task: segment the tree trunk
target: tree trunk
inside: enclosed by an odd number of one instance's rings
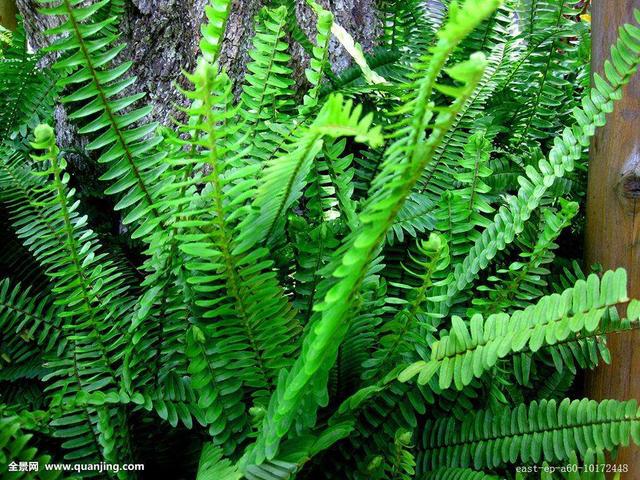
[[[0,25],[10,30],[14,30],[16,26],[16,14],[17,12],[16,7],[15,0],[0,0]]]
[[[181,101],[179,95],[173,87],[173,83],[181,78],[181,69],[193,70],[197,58],[200,35],[200,26],[204,19],[204,7],[209,0],[128,0],[120,28],[122,35],[121,40],[128,44],[121,57],[134,60],[132,71],[138,78],[135,90],[147,92],[149,101],[154,105],[153,119],[166,124],[174,110],[174,104]],[[236,83],[242,79],[246,67],[253,29],[253,18],[263,5],[270,2],[263,0],[234,0],[221,53],[221,63]],[[374,0],[321,0],[320,4],[329,9],[336,15],[336,19],[366,50],[371,48],[376,28]],[[25,19],[25,23],[32,47],[38,48],[50,42],[41,32],[53,25],[56,20],[36,13],[36,0],[17,0],[19,9]],[[315,16],[306,5],[304,0],[296,0],[296,14],[303,29],[309,38],[315,40]],[[299,45],[292,45],[293,57],[292,62],[298,86],[304,85],[304,72],[308,59]],[[350,57],[336,42],[331,45],[331,57],[337,70],[343,69],[350,64]],[[59,123],[64,123],[64,119],[59,117]],[[71,141],[72,132],[66,140]]]
[[[625,267],[629,275],[629,296],[640,299],[640,131],[638,127],[640,119],[640,76],[635,76],[624,92],[623,98],[609,117],[606,125],[597,132],[592,145],[589,174],[587,210],[586,260],[588,265],[598,262],[606,269]],[[598,399],[610,398],[621,399],[640,399],[640,331],[610,336],[608,343],[611,351],[612,365],[600,367],[587,378],[587,389],[590,397]],[[640,8],[640,0],[594,0],[592,7],[593,29],[593,70],[602,73],[604,61],[609,56],[610,46],[616,39],[619,25],[632,20],[633,7]],[[629,473],[623,473],[621,478],[638,478],[640,470],[640,451],[636,446],[622,450],[616,464],[628,464]]]

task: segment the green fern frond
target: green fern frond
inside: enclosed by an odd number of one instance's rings
[[[200,41],[200,49],[205,59],[211,63],[215,63],[219,55],[228,17],[229,16],[232,2],[229,0],[211,0],[209,4],[205,7],[205,13],[208,21],[202,25],[201,29],[202,37]]]
[[[76,2],[69,0],[38,0],[53,5],[40,10],[47,15],[58,15],[63,17],[63,24],[48,31],[48,35],[63,36],[47,49],[62,54],[53,67],[69,73],[57,83],[61,87],[67,87],[72,91],[61,99],[65,103],[79,105],[72,109],[69,118],[82,122],[79,134],[90,134],[93,138],[86,148],[90,151],[101,151],[99,162],[107,164],[108,169],[101,179],[112,183],[104,192],[120,198],[115,208],[128,212],[122,220],[125,225],[131,224],[137,229],[133,236],[144,236],[151,227],[144,222],[156,219],[160,215],[154,208],[161,185],[160,178],[167,165],[162,163],[165,153],[154,149],[163,140],[155,133],[156,123],[145,124],[144,119],[151,111],[150,105],[131,109],[144,95],[136,94],[123,96],[118,94],[135,82],[135,77],[125,76],[133,62],[119,63],[115,60],[125,45],[115,43],[118,37],[107,28],[115,22],[115,16],[101,21],[96,20],[98,13],[109,6],[109,0],[95,1],[86,6],[78,6]]]
[[[57,75],[49,70],[40,68],[38,64],[41,59],[42,55],[29,53],[23,24],[20,22],[16,32],[14,32],[11,46],[5,52],[5,58],[0,58],[0,97],[3,103],[3,107],[0,111],[0,143],[13,142],[20,142],[21,138],[26,138],[28,132],[40,123],[48,121],[52,115],[54,98],[57,94],[57,88],[55,84]]]
[[[458,391],[470,384],[473,378],[479,378],[496,364],[498,360],[512,353],[521,351],[525,346],[532,352],[536,352],[545,344],[553,345],[566,339],[573,333],[597,331],[606,309],[628,301],[626,290],[626,271],[607,272],[601,280],[594,273],[585,281],[578,281],[574,287],[562,293],[544,297],[536,304],[515,312],[510,316],[504,313],[491,315],[485,319],[479,314],[472,316],[469,326],[459,317],[453,315],[451,333],[431,345],[431,360],[415,362],[398,376],[401,381],[406,381],[419,374],[418,384],[428,384],[437,372],[440,389],[449,388],[453,383]]]
[[[550,462],[568,460],[574,451],[583,459],[590,450],[612,450],[620,446],[628,446],[632,438],[635,444],[640,443],[640,414],[636,400],[621,402],[613,400],[596,401],[587,399],[577,400],[564,399],[560,402],[543,400],[539,402],[532,402],[528,405],[522,404],[494,415],[491,411],[482,411],[469,415],[462,423],[450,418],[427,423],[423,431],[423,451],[418,454],[419,471],[428,471],[432,468],[449,467],[459,467],[492,468],[514,463],[525,464],[531,462],[539,465],[543,458]],[[477,429],[481,425],[492,425],[487,429]]]
[[[291,56],[286,52],[288,47],[284,40],[287,11],[286,7],[282,6],[276,9],[263,8],[256,19],[256,31],[253,47],[249,54],[253,61],[247,67],[248,71],[242,87],[240,115],[245,123],[242,133],[247,135],[247,143],[251,148],[251,156],[257,160],[267,158],[273,150],[272,145],[277,144],[279,133],[277,127],[280,123],[288,132],[287,122],[293,112],[293,99],[291,71],[288,65]]]
[[[531,250],[521,254],[522,260],[511,263],[507,269],[498,271],[498,276],[489,278],[495,285],[479,287],[480,291],[487,292],[487,298],[478,298],[473,300],[473,304],[482,310],[491,313],[504,311],[512,305],[522,307],[530,300],[542,296],[546,283],[545,276],[550,272],[543,266],[553,261],[554,257],[552,252],[557,246],[554,242],[575,216],[578,210],[578,204],[574,202],[566,202],[561,199],[561,210],[556,213],[546,208],[543,213],[544,226]]]
[[[22,288],[20,284],[12,285],[9,279],[0,281],[0,325],[2,332],[0,339],[3,360],[8,361],[8,365],[25,363],[44,352],[54,351],[59,354],[64,351],[66,342],[62,334],[63,320],[61,309],[54,306],[50,298],[33,293],[30,288]]]

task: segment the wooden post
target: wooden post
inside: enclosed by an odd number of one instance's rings
[[[640,298],[640,76],[636,75],[625,90],[623,100],[617,103],[613,114],[608,116],[607,125],[598,131],[592,144],[588,186],[586,246],[586,264],[601,263],[605,269],[624,267],[628,271],[630,297]],[[611,366],[604,365],[587,376],[587,394],[596,399],[613,398],[623,400],[635,398],[640,400],[640,331],[610,336],[609,343],[612,359]],[[604,61],[609,57],[610,47],[616,39],[619,25],[632,22],[634,8],[640,9],[640,0],[593,0],[592,5],[593,51],[593,70],[602,74]],[[616,464],[629,464],[629,473],[622,474],[622,479],[640,479],[640,449],[633,447],[620,451]]]
[[[15,0],[0,0],[0,25],[10,30],[14,30],[16,27],[16,16],[17,10]]]

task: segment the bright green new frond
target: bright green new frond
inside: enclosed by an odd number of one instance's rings
[[[200,49],[207,61],[214,63],[217,59],[219,55],[228,17],[231,9],[232,0],[211,0],[209,4],[205,8],[205,13],[208,21],[201,27],[202,38],[200,41]]]
[[[101,252],[95,233],[86,227],[87,217],[79,215],[72,191],[67,189],[68,175],[64,171],[65,161],[59,155],[51,128],[45,125],[37,127],[33,147],[44,152],[33,159],[43,163],[44,169],[37,172],[37,176],[50,176],[51,184],[44,184],[30,179],[28,173],[15,168],[14,164],[4,164],[4,169],[12,176],[8,187],[11,200],[9,206],[12,211],[14,228],[42,266],[52,282],[51,291],[55,298],[55,305],[65,308],[60,315],[64,319],[66,347],[63,355],[51,358],[47,365],[49,372],[44,379],[48,383],[47,390],[51,396],[52,404],[60,406],[83,390],[90,391],[106,387],[117,388],[118,359],[123,339],[117,327],[131,304],[125,294],[126,284],[116,265]],[[112,449],[105,449],[99,443],[113,436],[111,421],[122,424],[122,412],[115,412],[109,419],[96,417],[97,410],[84,408],[81,412],[57,411],[51,424],[82,423],[76,430],[57,429],[56,436],[75,438],[66,444],[70,449],[65,458],[96,460],[102,458],[114,460]],[[126,447],[126,430],[118,428],[118,437]]]
[[[316,43],[312,49],[313,56],[310,60],[310,66],[305,71],[305,75],[312,87],[305,95],[303,105],[303,112],[308,111],[317,105],[318,97],[320,93],[321,81],[326,70],[330,68],[329,63],[329,46],[331,38],[331,29],[333,22],[333,15],[329,12],[322,9],[316,10],[317,18],[317,32]]]

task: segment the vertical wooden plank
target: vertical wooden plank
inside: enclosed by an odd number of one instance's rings
[[[615,112],[608,117],[607,125],[598,131],[592,144],[588,186],[586,246],[586,261],[588,265],[598,262],[606,269],[625,266],[629,275],[630,296],[640,299],[640,78],[637,74],[625,90],[623,100],[616,104]],[[609,340],[612,362],[609,366],[604,365],[587,376],[587,391],[591,398],[640,399],[640,332],[612,335]],[[632,20],[634,8],[640,8],[640,0],[593,0],[592,5],[593,47],[593,70],[602,73],[604,60],[608,58],[610,46],[616,39],[619,25]],[[634,447],[622,450],[615,463],[629,465],[629,473],[623,474],[622,479],[640,479],[640,450]]]
[[[17,10],[15,0],[0,0],[0,25],[10,30],[14,30],[16,27],[16,16]]]

